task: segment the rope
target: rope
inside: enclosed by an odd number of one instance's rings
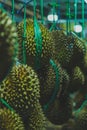
[[[14,0],[12,0],[12,20],[14,23]]]
[[[23,37],[22,35],[23,39],[22,45],[23,51],[23,63],[26,64],[26,51],[25,47],[26,39],[26,3],[24,3],[24,26]]]
[[[1,101],[3,105],[4,104],[9,110],[14,111],[14,109],[2,98],[0,98],[0,103]]]
[[[43,25],[44,21],[43,12],[43,0],[40,0],[41,4],[41,22]]]
[[[17,14],[21,13],[21,12],[24,7],[24,4],[18,11],[17,9]],[[30,0],[27,2],[25,2],[26,6],[31,2],[34,0]]]
[[[66,24],[66,28],[67,36],[71,31],[71,27],[70,20],[71,16],[70,11],[70,0],[68,0],[67,5],[67,10],[66,14],[67,18]]]
[[[77,23],[77,0],[75,0],[75,5],[74,3],[75,11],[75,26]]]
[[[55,19],[55,15],[56,11],[55,7],[58,6],[56,3],[52,3],[53,9],[53,13],[52,11],[53,15],[53,23],[50,29],[50,31],[55,30],[57,30],[57,25],[56,27],[57,21]]]
[[[53,60],[51,59],[50,58],[50,63],[55,72],[56,77],[55,88],[52,96],[50,100],[47,104],[43,106],[43,110],[46,111],[49,107],[51,104],[52,103],[53,103],[57,95],[59,88],[59,71],[57,66]]]
[[[74,111],[74,114],[78,114],[86,105],[87,107],[87,100],[85,100],[79,109]]]
[[[42,46],[42,36],[41,31],[36,18],[36,0],[34,0],[34,28],[35,36],[36,50],[35,64],[35,68],[38,69],[40,68],[40,60],[41,62],[40,58],[41,60]]]
[[[84,22],[85,24],[84,17],[84,0],[82,0],[82,38],[84,38]]]

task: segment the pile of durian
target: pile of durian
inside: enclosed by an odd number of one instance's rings
[[[24,40],[23,31],[24,23],[23,21],[16,25],[12,22],[7,13],[0,9],[0,27],[1,31],[0,36],[0,55],[1,59],[0,68],[0,123],[0,130],[46,130],[47,126],[46,122],[48,121],[55,125],[61,126],[61,130],[68,129],[70,126],[74,130],[86,130],[87,126],[86,119],[87,111],[86,113],[87,108],[86,101],[84,106],[84,100],[86,100],[87,84],[87,47],[84,41],[80,39],[74,34],[66,35],[64,31],[60,30],[54,30],[51,32],[43,25],[40,23],[38,24],[40,28],[42,40],[42,49],[40,57],[37,56],[37,46],[35,36],[35,25],[33,20],[29,19],[26,20],[26,36]],[[26,63],[23,63],[23,52],[25,48]],[[40,65],[38,68],[36,62],[38,57]],[[71,126],[70,120],[74,120]],[[25,40],[24,47],[23,44]]]

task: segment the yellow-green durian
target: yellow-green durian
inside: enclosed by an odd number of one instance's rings
[[[46,119],[41,106],[39,102],[32,111],[29,116],[25,122],[26,128],[26,130],[45,130],[46,124]]]
[[[55,30],[57,31],[52,31],[52,35],[54,42],[55,50],[55,54],[54,52],[55,56],[54,57],[56,58],[61,65],[61,66],[65,67],[68,66],[69,63],[73,52],[73,48],[72,41],[69,40],[69,42],[66,35],[64,32],[65,31],[59,30]]]
[[[11,19],[9,18],[8,14],[0,9],[0,81],[1,81],[6,77],[9,72],[9,71],[11,68],[15,60],[15,58],[17,55],[17,47],[18,49],[17,40],[17,33],[15,25],[13,24]]]
[[[42,41],[41,45],[42,43],[41,53],[39,57],[37,55],[37,50],[36,52],[37,45],[35,39],[34,23],[32,20],[28,19],[26,21],[26,34],[25,45],[24,47],[26,51],[26,64],[30,65],[28,66],[36,67],[37,65],[36,63],[38,60],[37,61],[35,60],[39,58],[41,67],[42,65],[46,65],[46,63],[49,63],[49,59],[50,59],[53,53],[52,54],[53,50],[53,39],[52,39],[50,31],[44,26],[45,25],[39,24],[39,25],[41,32]],[[23,25],[24,25],[23,21],[19,23],[17,27],[18,36],[19,46],[19,60],[22,61],[23,61],[23,49],[22,45],[23,41]]]
[[[0,90],[1,92],[0,97],[6,101],[11,107],[21,115],[26,117],[31,112],[35,105],[39,102],[40,94],[40,88],[39,81],[37,75],[32,68],[26,65],[22,65],[21,64],[17,65],[16,67],[16,65],[13,67],[10,73],[6,79],[2,82],[1,87],[2,91]]]
[[[25,130],[23,122],[21,118],[18,114],[13,111],[10,111],[9,109],[3,108],[5,109],[0,109],[0,130]]]
[[[85,87],[83,87],[85,83],[85,76],[83,72],[81,70],[79,66],[77,66],[73,69],[73,73],[72,71],[70,82],[69,87],[70,92],[74,92],[79,90],[83,88]]]

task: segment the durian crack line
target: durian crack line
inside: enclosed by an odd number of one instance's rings
[[[56,79],[55,88],[52,96],[50,100],[47,104],[43,106],[43,110],[46,111],[51,103],[53,103],[55,99],[59,89],[59,79],[58,81],[59,77],[59,71],[57,66],[53,60],[51,59],[50,58],[50,63],[54,70],[56,75]]]
[[[14,109],[2,98],[0,98],[0,102],[1,102],[8,108],[10,109],[8,110],[14,111]]]

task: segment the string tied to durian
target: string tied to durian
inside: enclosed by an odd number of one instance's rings
[[[11,11],[12,16],[12,20],[14,23],[14,0],[12,0],[12,13]]]
[[[60,85],[59,80],[59,71],[57,66],[55,62],[51,59],[50,60],[50,64],[54,70],[56,75],[56,77],[55,88],[52,96],[49,102],[43,106],[43,109],[45,112],[54,101],[58,93],[59,89],[59,83]]]
[[[35,39],[36,47],[36,51],[35,64],[35,68],[38,69],[40,68],[40,63],[42,51],[42,37],[41,30],[37,21],[36,14],[36,0],[34,0],[34,27]]]
[[[70,23],[71,18],[70,5],[70,0],[68,0],[66,8],[67,8],[66,16],[67,16],[66,24],[66,28],[67,36],[70,32],[71,34],[71,21]]]
[[[41,6],[41,22],[43,25],[44,21],[43,12],[43,0],[40,0]]]
[[[26,3],[24,1],[24,29],[22,37],[23,39],[22,45],[23,51],[23,63],[26,64],[26,51],[25,47],[26,41]]]
[[[24,4],[18,11],[17,9],[17,14],[20,14],[23,8],[24,8]],[[23,4],[25,2],[26,6],[31,2],[34,0],[30,0],[26,2],[26,1],[23,1]],[[20,2],[22,2],[21,0]]]
[[[53,9],[53,13],[52,11],[53,15],[53,23],[50,29],[50,31],[54,30],[58,30],[59,28],[57,26],[57,20],[55,20],[56,7],[60,6],[60,5],[53,2],[51,5]]]
[[[0,98],[0,102],[10,110],[13,111],[15,110],[2,98]]]
[[[86,107],[85,106],[87,107],[87,100],[85,100],[80,107],[81,108],[77,108],[79,109],[73,111],[74,115],[77,116],[81,111],[82,110]]]

